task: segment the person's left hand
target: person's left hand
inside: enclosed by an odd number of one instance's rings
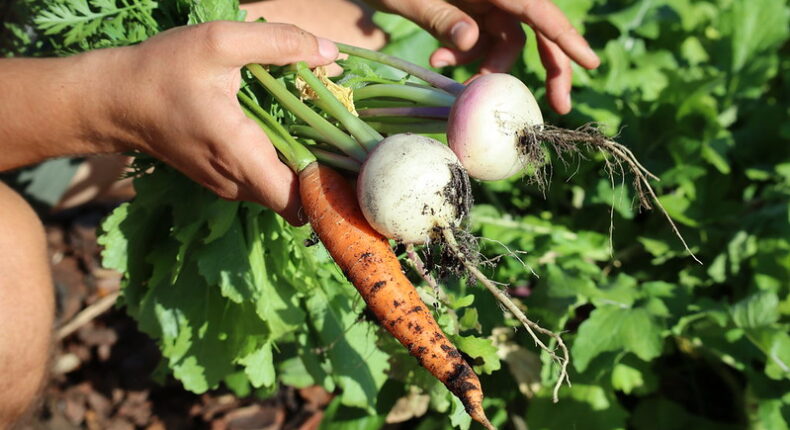
[[[445,45],[435,51],[430,58],[431,65],[437,67],[464,64],[479,58],[483,59],[479,73],[508,72],[521,53],[526,39],[521,26],[522,21],[535,30],[541,60],[546,70],[547,97],[551,107],[561,115],[571,110],[570,94],[572,77],[570,59],[589,70],[599,66],[599,59],[584,39],[574,28],[560,9],[549,0],[458,0],[450,2],[442,0],[371,0],[370,3],[385,11],[399,14],[414,21],[437,37]]]

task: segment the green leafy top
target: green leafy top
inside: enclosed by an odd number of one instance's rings
[[[161,29],[153,14],[159,4],[153,0],[67,0],[52,3],[35,17],[34,24],[47,36],[55,35],[63,39],[53,43],[59,50],[82,51],[99,47],[116,46],[138,43],[156,33]]]

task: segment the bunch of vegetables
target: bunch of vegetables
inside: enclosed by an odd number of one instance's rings
[[[536,343],[560,364],[561,371],[555,386],[555,402],[560,385],[567,379],[568,350],[560,337],[529,320],[523,312],[477,268],[475,243],[462,228],[472,205],[469,176],[482,180],[502,180],[524,172],[528,166],[545,162],[542,143],[549,140],[550,148],[561,153],[579,151],[575,145],[586,144],[609,152],[632,169],[638,189],[646,188],[650,196],[657,199],[645,176],[650,175],[627,148],[607,139],[594,128],[567,130],[546,126],[533,95],[521,81],[508,74],[489,74],[464,85],[424,68],[387,55],[341,44],[343,52],[400,69],[409,74],[400,82],[346,72],[338,81],[355,84],[346,88],[322,76],[324,83],[302,63],[290,67],[294,88],[312,101],[316,109],[337,121],[351,136],[308,107],[260,65],[248,65],[247,70],[270,95],[298,120],[282,119],[296,133],[310,140],[312,145],[303,145],[255,99],[255,92],[248,86],[239,96],[248,115],[259,123],[300,179],[302,202],[312,228],[347,277],[361,294],[377,321],[400,341],[418,361],[460,398],[470,416],[488,428],[492,427],[482,410],[482,395],[479,380],[443,335],[403,273],[399,263],[385,238],[407,246],[408,255],[421,276],[436,290],[440,289],[414,250],[414,245],[430,245],[436,243],[445,256],[438,271],[467,274],[481,282],[526,328]],[[435,139],[407,132],[385,136],[356,115],[375,120],[379,128],[393,118],[402,130],[426,125],[423,119],[430,118],[430,125],[446,127],[447,146]],[[318,160],[359,173],[356,183],[356,202],[348,184],[332,170],[320,166]],[[535,331],[548,335],[562,352],[560,357],[538,337]],[[409,75],[420,77],[424,83],[408,82]],[[640,191],[643,205],[651,207]],[[326,141],[332,148],[321,147]]]
[[[291,127],[319,142],[329,142],[346,155],[319,148],[310,149],[292,137],[278,120],[253,100],[254,92],[249,89],[239,95],[248,115],[257,121],[298,176],[304,209],[311,226],[343,272],[360,293],[378,322],[400,341],[419,362],[459,397],[470,416],[488,428],[493,428],[483,412],[480,382],[469,365],[444,335],[406,276],[387,239],[409,246],[440,241],[460,263],[470,269],[524,319],[523,313],[475,269],[452,233],[461,228],[471,206],[471,195],[466,166],[488,178],[518,173],[513,164],[524,165],[526,156],[518,146],[518,135],[530,132],[534,125],[523,120],[526,115],[539,111],[533,97],[522,83],[509,75],[491,75],[470,85],[457,100],[449,93],[427,86],[405,82],[378,83],[371,85],[362,77],[357,77],[358,89],[377,103],[377,112],[412,120],[408,115],[429,106],[413,103],[441,104],[453,101],[448,147],[437,140],[411,133],[396,133],[385,138],[371,126],[354,116],[353,97],[346,106],[303,64],[296,64],[295,74],[304,92],[312,94],[316,107],[334,117],[353,137],[348,135],[304,104],[260,65],[251,65],[246,68],[278,102],[307,125],[296,123]],[[513,95],[496,90],[497,81],[504,81],[506,85],[520,85],[525,101],[519,99],[509,111],[502,103],[494,103],[493,114],[511,118],[510,130],[502,130],[502,124],[478,120],[476,131],[463,116],[466,111],[476,112],[475,100],[489,100],[498,94]],[[488,169],[468,154],[486,145],[505,147],[515,159],[500,158],[500,164],[507,164],[504,169],[495,165]],[[317,157],[328,163],[359,172],[355,192],[344,178],[318,162]],[[422,69],[422,76],[450,87],[464,86]],[[474,138],[498,132],[501,142],[479,141]],[[346,51],[376,57],[382,55],[343,45]],[[339,93],[344,93],[343,88],[325,78],[326,82]],[[488,95],[477,95],[479,88],[490,88]],[[454,153],[464,154],[464,166]],[[394,99],[397,106],[383,106]]]
[[[454,184],[424,211],[412,203],[410,218],[427,224],[409,231],[429,259],[422,267],[414,245],[396,248],[403,260],[417,268],[405,273],[423,300],[439,302],[430,333],[437,325],[464,360],[480,378],[488,396],[481,402],[496,427],[523,411],[521,393],[529,397],[529,428],[623,428],[656,428],[665,416],[677,417],[676,427],[723,428],[721,420],[704,409],[705,399],[685,401],[661,380],[687,380],[685,372],[720,375],[727,388],[704,392],[712,400],[733,393],[734,411],[766,428],[782,428],[787,412],[788,338],[786,334],[787,229],[786,168],[767,118],[776,120],[776,100],[767,96],[756,108],[753,101],[776,73],[775,53],[787,32],[787,7],[775,0],[753,9],[744,1],[656,1],[610,2],[592,0],[561,5],[575,17],[591,15],[592,31],[604,44],[615,27],[622,37],[607,44],[602,75],[580,75],[585,86],[569,124],[597,120],[611,126],[626,125],[622,137],[663,177],[667,194],[660,199],[670,215],[692,231],[691,248],[712,265],[686,265],[686,253],[661,232],[667,229],[630,209],[627,190],[600,177],[595,166],[612,167],[604,154],[570,168],[578,183],[554,184],[545,204],[526,182],[541,179],[549,158],[575,149],[578,142],[613,155],[632,171],[649,202],[648,174],[628,151],[591,129],[564,130],[514,116],[492,118],[495,124],[516,124],[503,138],[520,144],[503,147],[497,170],[472,146],[450,142],[450,148],[417,136],[393,137],[392,148],[417,140],[443,160],[415,170],[395,171],[398,184],[369,184],[374,188],[405,184],[408,191],[433,183]],[[192,391],[201,392],[223,383],[239,394],[269,395],[281,383],[294,386],[317,384],[340,393],[327,412],[326,422],[355,422],[377,429],[397,399],[416,399],[426,392],[432,409],[448,415],[453,426],[468,426],[467,407],[481,422],[480,392],[450,385],[466,405],[404,352],[419,354],[417,342],[407,349],[381,334],[373,321],[398,321],[396,300],[383,286],[404,285],[399,260],[366,272],[334,254],[342,270],[336,269],[323,245],[315,245],[309,229],[296,229],[254,204],[221,201],[163,164],[139,158],[136,201],[119,207],[104,223],[105,264],[125,273],[123,303],[144,330],[160,342],[166,367]],[[468,112],[455,107],[456,101],[476,99],[473,88],[426,75],[422,82],[390,76],[375,63],[350,58],[336,83],[351,89],[363,125],[309,92],[311,72],[299,67],[268,70],[279,86],[259,85],[255,66],[249,69],[240,98],[297,171],[346,187],[350,176],[382,178],[367,171],[377,153],[385,148],[380,137],[411,131],[439,138],[475,135],[462,124],[491,122],[489,107]],[[53,32],[54,45],[37,47],[62,52],[133,43],[173,25],[241,17],[231,2],[138,2],[114,16],[111,2],[69,1],[38,13],[39,29]],[[469,208],[465,186],[478,197],[469,223],[485,255],[508,253],[504,263],[489,271],[497,282],[511,282],[513,295],[528,286],[530,315],[552,330],[571,330],[574,386],[558,393],[565,400],[552,407],[552,386],[565,380],[551,355],[561,339],[550,335],[540,361],[506,327],[520,323],[521,300],[503,317],[493,299],[454,277],[434,281],[430,269],[473,275],[481,260],[463,251],[477,248],[462,231]],[[355,237],[334,241],[337,248],[363,242],[384,256],[391,247],[369,224],[403,242],[409,242],[385,211],[375,218],[385,193],[363,193],[360,185],[356,192],[316,190],[314,202],[331,208],[330,195],[344,194],[341,207],[372,205],[353,214]],[[510,175],[522,169],[526,161],[526,180],[513,179],[486,184],[458,179],[458,169],[450,168],[434,182],[412,178],[443,165],[462,166],[473,175]],[[305,96],[307,106],[333,128],[312,124],[268,91],[280,87]],[[409,55],[402,47],[427,46],[424,34],[393,25],[393,51]],[[361,288],[363,299],[385,302],[384,315],[363,316],[361,302],[345,282],[346,274]],[[84,26],[78,3],[121,21]],[[393,324],[398,339],[415,336],[405,318]],[[745,140],[775,152],[751,153],[733,143]],[[772,21],[753,36],[739,29],[764,20]],[[313,158],[344,173],[343,182],[315,164]],[[311,218],[347,219],[348,214],[332,210]],[[596,217],[603,204],[614,206],[610,217]],[[431,315],[430,309],[420,303],[413,316]],[[446,368],[433,367],[442,381],[450,381]],[[453,70],[459,82],[469,75],[465,68]],[[606,239],[607,224],[622,232]],[[393,169],[401,164],[385,160],[379,167]],[[743,102],[738,109],[726,108],[734,99]],[[733,224],[733,218],[746,218],[748,225]],[[462,369],[468,383],[481,387]],[[444,254],[435,244],[445,238]],[[716,203],[729,208],[712,213]],[[532,266],[542,278],[530,277]],[[468,163],[479,161],[482,172]]]

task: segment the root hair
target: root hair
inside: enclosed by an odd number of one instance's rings
[[[567,369],[570,362],[570,355],[568,349],[560,335],[542,327],[528,318],[524,313],[512,300],[505,291],[483,274],[478,267],[477,261],[471,261],[467,259],[468,249],[464,249],[457,239],[453,230],[445,227],[441,232],[448,252],[454,254],[454,258],[464,267],[466,272],[486,288],[498,301],[510,313],[523,325],[537,346],[547,353],[558,365],[560,369],[558,378],[553,390],[553,402],[559,402],[558,391],[564,383],[571,385]],[[557,345],[553,348],[545,344],[538,335],[538,333],[548,337]],[[556,353],[556,348],[560,348],[560,355]]]
[[[668,222],[674,233],[694,260],[701,264],[701,262],[691,250],[674,222],[659,200],[649,181],[651,179],[657,181],[661,180],[642,165],[630,149],[623,145],[612,140],[602,133],[598,124],[591,123],[574,130],[562,128],[546,124],[528,128],[520,131],[518,137],[521,156],[538,169],[530,180],[545,190],[551,176],[551,165],[546,146],[567,166],[569,156],[581,156],[582,150],[595,150],[603,152],[607,171],[613,184],[615,173],[624,176],[625,166],[633,177],[633,184],[640,207],[650,211],[656,206]],[[610,242],[613,226],[613,212],[610,216]],[[610,159],[607,155],[611,155],[614,160]]]

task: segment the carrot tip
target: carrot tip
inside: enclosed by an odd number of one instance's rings
[[[496,427],[494,427],[481,410],[479,414],[474,414],[477,416],[472,416],[473,419],[479,423],[488,430],[496,430]]]

